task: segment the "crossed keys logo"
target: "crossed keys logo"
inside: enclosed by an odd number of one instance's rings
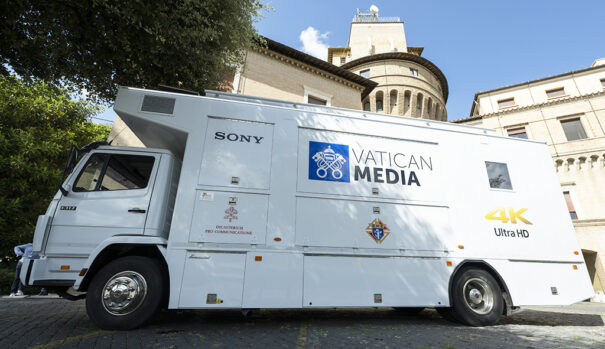
[[[331,176],[335,179],[341,179],[344,173],[341,171],[342,167],[346,160],[341,154],[335,153],[329,145],[325,150],[316,153],[312,158],[316,163],[318,167],[316,171],[317,176],[321,178],[325,178],[328,174],[328,170],[331,170]]]
[[[224,219],[228,219],[230,223],[233,220],[237,220],[238,218],[237,213],[238,215],[238,211],[235,208],[231,206],[225,212],[226,216],[225,214]]]

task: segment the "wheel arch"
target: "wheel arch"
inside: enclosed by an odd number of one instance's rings
[[[92,279],[101,268],[108,263],[118,258],[128,256],[139,256],[150,257],[158,260],[163,267],[163,272],[167,280],[169,280],[169,274],[166,258],[166,254],[165,239],[140,237],[139,239],[130,237],[126,239],[120,239],[115,237],[105,241],[105,242],[97,247],[89,257],[85,265],[86,270],[84,274],[78,277],[74,285],[74,289],[82,292],[86,291]]]
[[[455,279],[459,273],[466,269],[474,267],[484,270],[492,275],[496,280],[502,292],[504,303],[505,303],[504,312],[505,315],[509,315],[514,308],[514,304],[511,297],[507,286],[504,280],[498,271],[492,266],[487,262],[483,260],[465,260],[457,265],[450,277],[448,285],[448,295],[451,306],[452,302],[452,285]]]

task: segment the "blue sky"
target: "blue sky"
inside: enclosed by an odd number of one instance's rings
[[[294,48],[318,55],[322,52],[328,52],[322,47],[341,47],[347,45],[350,23],[358,8],[367,9],[373,4],[378,6],[380,16],[397,16],[403,19],[408,46],[425,46],[423,56],[439,66],[448,80],[450,94],[447,103],[448,119],[452,120],[468,116],[474,95],[478,90],[486,90],[589,67],[595,59],[605,57],[605,0],[547,1],[528,0],[490,1],[469,0],[375,1],[308,0],[304,1],[284,0],[274,0],[268,4],[275,10],[264,13],[264,17],[256,25],[260,34]],[[109,110],[98,117],[113,120],[113,112]],[[305,31],[306,48],[300,39]]]

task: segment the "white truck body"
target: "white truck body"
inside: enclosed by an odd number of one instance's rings
[[[205,97],[121,87],[114,108],[117,113],[148,148],[102,146],[88,153],[63,184],[69,195],[57,193],[46,214],[39,219],[33,248],[42,256],[23,267],[22,279],[29,284],[70,286],[84,292],[88,270],[103,251],[114,245],[155,245],[169,270],[169,308],[298,308],[321,307],[449,307],[452,275],[465,263],[481,264],[500,281],[508,306],[569,304],[589,298],[593,292],[546,144],[535,141],[497,136],[493,131],[460,125],[212,92]],[[74,192],[74,184],[87,161],[96,153],[143,154],[155,159],[147,187],[133,190]]]

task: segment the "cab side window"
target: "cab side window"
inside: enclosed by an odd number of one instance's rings
[[[110,159],[101,184],[101,190],[120,190],[146,188],[150,175],[153,168],[154,158],[145,156],[119,155],[111,155]]]
[[[100,154],[96,153],[90,158],[77,180],[73,190],[77,192],[98,191],[109,191],[135,189],[146,188],[152,171],[155,158],[151,156],[125,155],[111,154]]]
[[[91,156],[83,170],[80,174],[73,189],[75,191],[79,192],[92,191],[96,190],[100,178],[107,159],[108,158],[107,154],[98,154],[98,153]]]

